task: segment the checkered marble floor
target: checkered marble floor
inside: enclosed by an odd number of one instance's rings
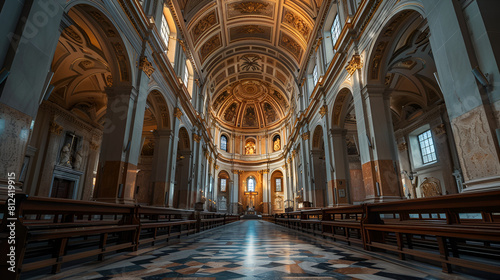
[[[268,222],[256,220],[245,220],[199,234],[183,242],[138,255],[129,254],[116,258],[112,258],[105,263],[87,265],[50,277],[50,279],[190,279],[314,279],[322,280],[331,279],[365,279],[370,280],[403,279],[415,280],[420,279],[461,279],[457,277],[445,276],[436,278],[420,271],[404,267],[327,243],[309,238]]]

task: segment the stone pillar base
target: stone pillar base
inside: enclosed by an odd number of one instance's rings
[[[496,190],[500,190],[500,176],[493,176],[491,177],[490,177],[478,179],[466,181],[464,184],[466,186],[463,190],[463,193],[472,192],[492,191]]]

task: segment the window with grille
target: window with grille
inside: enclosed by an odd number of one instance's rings
[[[331,33],[332,43],[334,47],[338,40],[339,39],[341,31],[339,15],[337,14],[335,18],[330,31]]]
[[[418,135],[418,140],[420,147],[422,159],[423,164],[426,164],[436,162],[437,160],[435,149],[435,148],[432,137],[431,130],[428,130]]]
[[[170,36],[170,30],[166,19],[164,15],[162,18],[161,29],[161,36],[164,42],[168,49],[169,40]]]
[[[276,192],[282,192],[282,187],[281,182],[282,182],[281,178],[276,178]]]
[[[222,137],[221,135],[220,142],[220,146],[221,150],[227,151],[227,137],[223,135]]]

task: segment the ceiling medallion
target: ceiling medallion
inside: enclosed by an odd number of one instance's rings
[[[239,27],[237,31],[238,33],[249,34],[263,33],[265,32],[263,28],[262,28],[257,25],[247,25],[245,26]]]
[[[242,63],[241,70],[246,71],[257,71],[261,70],[262,66],[258,63],[263,59],[261,57],[257,55],[256,55],[251,54],[240,57],[242,58],[239,59],[245,61]]]
[[[266,10],[269,5],[270,4],[265,3],[253,2],[245,2],[243,3],[239,3],[234,6],[235,9],[244,14],[261,14]]]

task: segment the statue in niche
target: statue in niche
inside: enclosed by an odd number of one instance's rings
[[[254,155],[256,152],[255,147],[255,143],[252,141],[248,141],[245,146],[245,154],[248,155]]]
[[[279,151],[281,148],[280,138],[278,137],[276,137],[273,144],[274,144],[273,147],[274,151]]]
[[[59,164],[64,166],[71,167],[71,160],[70,162],[71,156],[71,145],[72,144],[68,143],[64,145],[60,153],[60,159]]]
[[[75,159],[73,166],[74,169],[79,170],[81,166],[82,162],[82,155],[81,150],[80,150],[76,152]]]

